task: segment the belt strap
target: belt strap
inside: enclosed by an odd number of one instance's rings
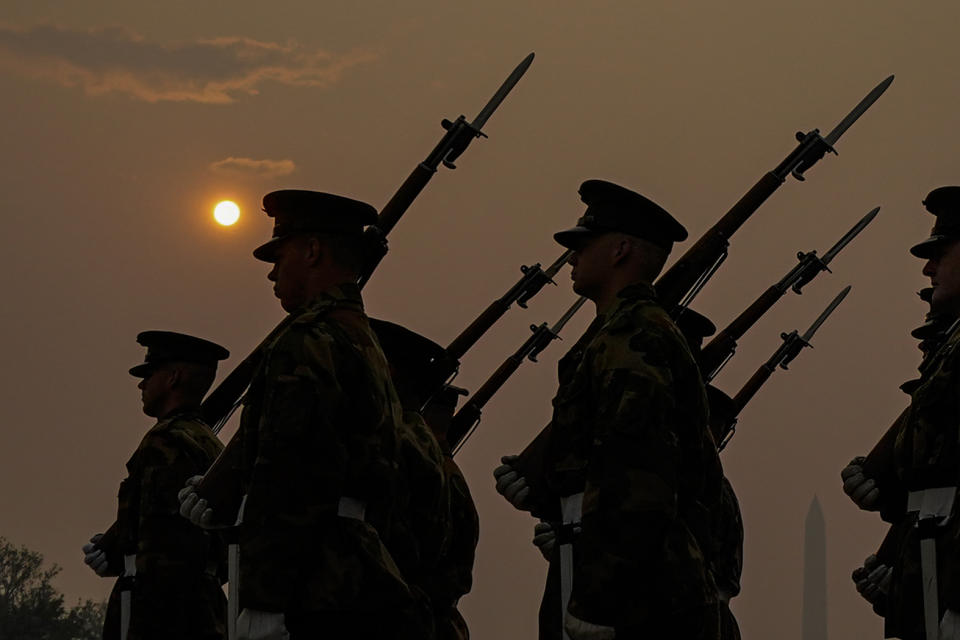
[[[574,527],[579,524],[582,517],[583,492],[560,498],[562,522],[561,530],[558,534],[558,539],[560,559],[560,570],[561,592],[560,628],[563,629],[563,640],[570,640],[564,626],[565,617],[572,592],[573,568],[573,553],[572,544]]]
[[[950,518],[958,487],[936,487],[908,493],[908,511],[917,513],[917,526],[920,539],[920,548],[925,630],[927,639],[937,638],[939,634],[939,604],[936,543],[938,529],[946,525]]]
[[[227,615],[227,622],[228,640],[237,640],[237,620],[239,613],[239,561],[240,551],[237,533],[241,524],[242,524],[247,495],[243,495],[235,524],[232,531],[227,548],[228,576]]]
[[[136,572],[136,554],[128,554],[124,556],[124,573],[121,582],[122,586],[120,595],[121,605],[120,640],[127,640],[131,619],[131,612],[132,600],[131,593]]]

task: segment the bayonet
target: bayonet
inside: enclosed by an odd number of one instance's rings
[[[816,251],[796,254],[800,263],[777,285],[785,291],[787,287],[791,287],[795,293],[800,294],[803,287],[811,281],[821,271],[830,271],[828,265],[844,247],[858,235],[876,216],[881,207],[876,207],[859,220],[856,224],[821,257],[816,256]]]
[[[824,141],[831,146],[835,143],[852,124],[858,120],[887,89],[894,80],[894,75],[890,75],[881,82],[862,99],[858,104],[828,135],[824,137]]]
[[[810,341],[816,332],[848,294],[851,289],[850,284],[837,295],[808,329],[800,338],[805,346],[810,346]],[[786,369],[785,363],[780,363],[781,368]]]

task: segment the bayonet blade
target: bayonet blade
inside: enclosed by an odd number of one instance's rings
[[[809,344],[811,338],[819,328],[843,300],[849,292],[852,287],[848,285],[839,293],[808,329],[801,337],[802,342]]]
[[[895,75],[891,75],[880,83],[864,98],[860,102],[828,135],[824,137],[824,141],[831,147],[856,120],[883,94],[893,81]]]
[[[550,331],[554,336],[558,336],[560,332],[563,328],[582,306],[586,302],[587,298],[581,296],[564,314],[551,328]]]
[[[535,53],[531,53],[521,61],[479,113],[470,125],[474,130],[479,131],[525,73],[531,64],[534,58]]]
[[[821,257],[821,261],[825,267],[852,239],[853,239],[875,218],[881,207],[876,207],[867,214],[851,229],[830,249]]]
[[[544,274],[550,281],[568,261],[573,252],[572,248],[563,253],[551,266],[544,270]]]

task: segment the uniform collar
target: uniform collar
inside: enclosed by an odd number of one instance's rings
[[[359,286],[355,283],[349,282],[332,286],[308,302],[299,310],[295,313],[298,319],[307,319],[321,313],[326,313],[334,309],[344,309],[362,313],[364,309]]]

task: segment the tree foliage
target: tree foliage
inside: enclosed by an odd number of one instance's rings
[[[17,547],[0,536],[0,640],[99,640],[105,604],[91,601],[78,602],[77,606],[67,609],[64,604],[64,597],[52,586],[51,581],[61,571],[57,565],[44,569],[42,555],[25,547]]]

